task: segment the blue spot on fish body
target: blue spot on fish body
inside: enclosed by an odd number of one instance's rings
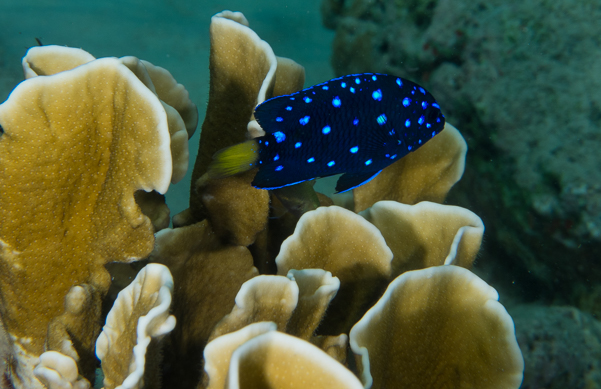
[[[282,142],[286,139],[286,135],[282,132],[280,131],[276,131],[278,132],[274,132],[273,135],[274,136],[277,143],[281,143]],[[266,141],[266,145],[268,144]]]
[[[436,101],[428,91],[411,81],[388,75],[371,73],[344,76],[295,93],[291,95],[274,97],[256,107],[255,118],[267,135],[258,138],[259,156],[258,171],[252,186],[265,189],[274,189],[319,177],[343,173],[338,182],[337,191],[349,190],[368,181],[388,165],[424,144],[443,129],[445,120]],[[279,160],[273,161],[276,154]],[[272,145],[265,147],[272,141]]]
[[[378,89],[372,93],[372,98],[377,101],[381,101],[382,99],[382,93],[380,89]]]

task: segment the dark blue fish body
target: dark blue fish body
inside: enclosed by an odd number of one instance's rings
[[[253,165],[259,168],[252,185],[258,188],[274,189],[311,179],[345,173],[338,181],[336,188],[337,192],[343,192],[363,184],[378,174],[382,169],[423,145],[443,129],[445,120],[439,106],[431,94],[415,83],[395,76],[368,73],[344,76],[308,88],[290,95],[280,96],[268,100],[256,107],[255,118],[267,135],[255,139],[258,143],[258,159]]]

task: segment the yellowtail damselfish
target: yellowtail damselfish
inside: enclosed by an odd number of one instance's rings
[[[256,106],[254,116],[267,135],[222,150],[215,154],[213,162],[209,168],[209,175],[213,177],[225,177],[255,168],[259,169],[251,185],[257,188],[271,190],[298,183],[318,177],[324,177],[344,173],[337,181],[336,189],[337,193],[348,191],[373,179],[382,169],[423,145],[444,128],[445,119],[434,97],[422,87],[403,78],[382,74],[365,73],[344,76],[307,88],[293,94],[274,97]]]

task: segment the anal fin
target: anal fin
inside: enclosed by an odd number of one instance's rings
[[[342,193],[355,188],[364,184],[368,182],[377,176],[382,170],[374,172],[374,171],[355,173],[346,173],[341,176],[338,180],[336,186],[336,193]]]

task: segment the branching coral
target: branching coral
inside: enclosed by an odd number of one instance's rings
[[[190,209],[174,219],[175,229],[167,228],[168,211],[157,193],[133,195],[137,189],[162,193],[186,171],[188,139],[196,125],[196,111],[185,91],[166,71],[133,57],[96,59],[83,51],[53,46],[30,50],[23,63],[28,77],[0,107],[0,122],[5,132],[0,137],[0,290],[3,300],[1,315],[17,358],[14,384],[19,387],[87,387],[94,375],[93,345],[101,363],[105,388],[155,388],[162,387],[190,388],[303,387],[331,388],[390,387],[463,387],[471,385],[514,388],[521,382],[522,363],[510,318],[498,302],[496,292],[469,271],[481,243],[484,227],[479,217],[462,208],[438,204],[462,174],[466,148],[460,133],[451,125],[416,152],[383,170],[380,178],[354,191],[354,212],[337,206],[326,196],[314,193],[311,182],[278,194],[251,187],[254,171],[220,180],[204,173],[212,155],[219,149],[261,134],[262,130],[252,116],[255,105],[272,96],[301,89],[305,70],[293,61],[278,57],[249,27],[243,14],[226,11],[214,16],[211,23],[210,97],[194,173]],[[103,264],[141,259],[146,265],[116,299],[100,336],[100,308],[111,281]],[[439,381],[419,380],[410,374],[426,376],[434,369]],[[357,363],[347,354],[348,332]]]

